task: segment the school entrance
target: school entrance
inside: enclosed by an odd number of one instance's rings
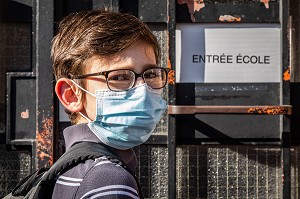
[[[58,21],[73,12],[111,7],[116,11],[131,13],[147,24],[159,40],[162,51],[160,65],[171,69],[168,85],[163,94],[169,105],[168,111],[161,120],[152,136],[144,145],[135,148],[139,163],[136,173],[146,198],[257,198],[300,199],[300,134],[300,68],[299,50],[300,6],[297,1],[279,0],[268,1],[200,0],[37,0],[1,0],[0,5],[0,197],[8,194],[18,181],[36,169],[53,164],[65,150],[62,130],[71,124],[54,94],[55,81],[52,72],[50,57],[51,40],[56,31]]]

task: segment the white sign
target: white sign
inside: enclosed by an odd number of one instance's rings
[[[276,24],[226,24],[222,25],[204,24],[177,24],[176,35],[176,82],[187,83],[223,83],[230,82],[234,83],[261,82],[281,82],[281,65],[280,42],[280,26]]]

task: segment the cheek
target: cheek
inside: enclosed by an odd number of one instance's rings
[[[90,79],[87,80],[85,85],[86,85],[85,89],[94,94],[95,92],[95,81],[94,81]],[[89,97],[88,95],[87,97]]]
[[[92,121],[95,120],[96,116],[96,98],[88,94],[87,93],[85,103],[86,111],[88,116]]]
[[[96,90],[107,90],[108,88],[106,82],[106,80],[104,76],[100,76],[102,77],[93,78],[89,78],[89,80],[87,82],[86,86],[86,90],[87,90],[92,93],[95,94]]]
[[[89,111],[93,111],[91,110],[95,111],[94,110],[90,108],[95,107],[95,97],[92,96],[88,94],[86,94],[85,99],[85,105],[88,110]]]

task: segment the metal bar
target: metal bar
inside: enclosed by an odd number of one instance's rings
[[[291,33],[290,40],[291,50],[290,48],[291,54],[291,58],[290,62],[291,66],[299,66],[300,64],[299,54],[300,46],[300,40],[299,36],[300,32],[300,6],[299,1],[291,1],[290,4],[290,22],[291,30],[290,28]],[[291,81],[294,82],[299,83],[300,81],[300,71],[299,67],[291,67]]]
[[[169,77],[168,92],[168,104],[174,105],[176,104],[175,75],[174,71],[175,69],[175,54],[176,56],[175,47],[175,40],[176,18],[176,0],[168,0],[168,21],[167,25],[169,36],[169,53],[168,66],[171,70]],[[168,199],[176,199],[176,118],[173,116],[169,116],[168,127]]]
[[[168,107],[168,111],[169,115],[191,114],[198,114],[202,113],[209,114],[249,114],[268,115],[291,115],[292,113],[292,106],[290,105],[274,106],[179,106],[169,105]]]
[[[280,3],[280,13],[281,35],[281,43],[282,65],[283,76],[282,87],[282,104],[291,104],[290,97],[290,87],[291,71],[290,62],[289,57],[290,59],[289,45],[290,47],[289,40],[289,23],[288,25],[289,17],[289,0],[281,0]],[[283,177],[283,184],[282,197],[285,199],[290,199],[291,197],[291,138],[291,130],[290,117],[284,115],[282,118],[282,152],[281,156],[282,160]]]
[[[290,132],[283,132],[282,135],[282,143],[281,156],[282,168],[283,172],[282,177],[283,188],[282,192],[283,196],[284,199],[291,199],[291,139]]]
[[[150,137],[145,144],[154,145],[167,145],[168,141],[168,136],[166,135],[158,135],[154,134],[150,136]]]
[[[37,83],[36,93],[37,99],[36,103],[37,103],[36,111],[37,116],[36,127],[36,157],[37,161],[35,167],[40,168],[51,165],[53,162],[53,116],[54,116],[53,109],[53,77],[52,66],[50,58],[50,48],[54,30],[54,5],[53,0],[34,0],[35,4],[34,9],[35,9],[34,24],[34,47],[33,51],[34,57],[33,63],[35,64]]]

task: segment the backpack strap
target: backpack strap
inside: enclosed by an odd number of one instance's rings
[[[139,182],[135,175],[124,162],[120,161],[115,154],[111,153],[111,152],[108,148],[108,147],[100,143],[89,142],[83,141],[85,142],[80,142],[74,145],[61,156],[42,177],[41,184],[46,184],[54,187],[55,181],[56,176],[62,171],[71,167],[81,162],[83,162],[89,159],[94,159],[102,156],[106,156],[114,162],[116,162],[130,173],[134,178],[137,184],[140,197],[140,198],[144,198],[141,189]]]
[[[38,182],[39,182],[43,175],[47,170],[46,168],[42,168],[38,170],[26,177],[21,180],[12,191],[12,195],[19,196],[23,196],[27,194],[30,190],[32,187],[36,186]]]

